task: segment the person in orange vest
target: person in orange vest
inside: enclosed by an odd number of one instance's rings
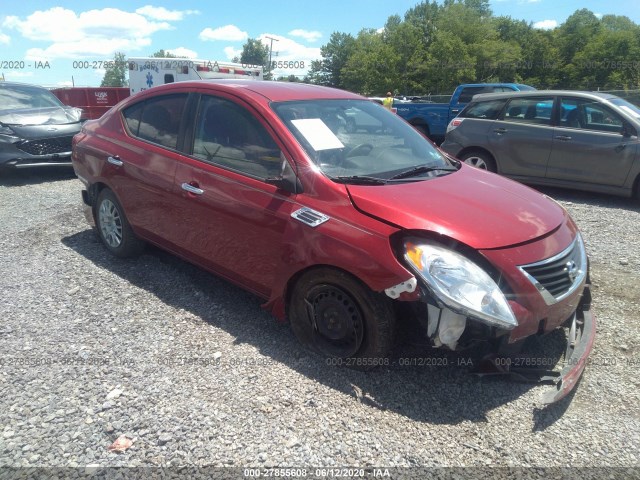
[[[393,99],[392,94],[391,92],[387,92],[386,97],[387,98],[383,99],[383,106],[389,110],[391,110],[393,106]]]

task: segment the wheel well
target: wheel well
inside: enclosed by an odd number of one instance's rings
[[[428,123],[422,119],[418,118],[416,118],[409,121],[410,124],[415,127],[418,127],[423,130],[426,135],[430,135],[430,129]]]
[[[89,198],[92,207],[94,207],[97,199],[101,191],[106,188],[110,188],[107,185],[101,182],[96,182],[90,186],[88,190]]]

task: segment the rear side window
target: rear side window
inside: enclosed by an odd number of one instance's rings
[[[174,150],[177,148],[178,136],[188,94],[178,94],[156,97],[129,107],[122,112],[129,132],[133,136]]]
[[[480,102],[471,104],[462,112],[460,116],[465,118],[488,119],[492,120],[496,119],[506,103],[506,100],[494,100],[492,101]]]
[[[462,91],[457,102],[462,103],[467,103],[471,101],[473,96],[477,94],[484,93],[488,93],[485,87],[465,87]]]
[[[508,103],[501,117],[502,120],[510,122],[549,125],[551,124],[551,116],[553,105],[553,97],[527,97],[525,98],[514,98]]]

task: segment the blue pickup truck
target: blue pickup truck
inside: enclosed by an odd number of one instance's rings
[[[444,139],[447,126],[452,118],[458,115],[463,108],[476,94],[487,93],[517,91],[536,90],[533,87],[521,84],[511,83],[481,83],[477,84],[463,84],[457,87],[452,96],[449,103],[413,102],[408,103],[395,101],[393,105],[399,115],[430,138],[438,143]]]

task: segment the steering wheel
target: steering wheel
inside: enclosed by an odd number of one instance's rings
[[[360,155],[365,156],[369,154],[373,150],[374,146],[369,143],[362,143],[352,148],[345,156],[347,158]]]

